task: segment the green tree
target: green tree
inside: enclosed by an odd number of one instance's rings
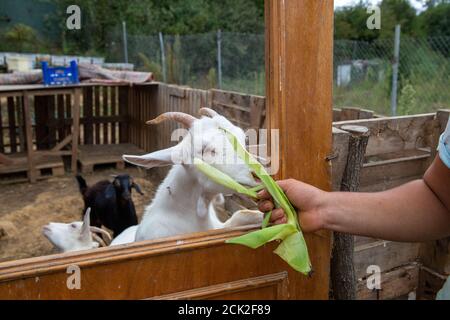
[[[432,6],[428,6],[427,10],[420,14],[419,19],[419,26],[421,33],[421,35],[430,37],[445,36],[450,36],[450,1],[444,1],[440,3]]]
[[[383,0],[380,6],[382,18],[382,23],[380,33],[380,38],[385,38],[392,39],[394,35],[395,27],[398,24],[400,24],[402,28],[402,35],[408,35],[413,36],[417,34],[417,18],[416,9],[411,5],[410,1],[406,0]]]

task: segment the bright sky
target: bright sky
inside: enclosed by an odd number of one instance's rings
[[[358,2],[358,0],[334,0],[334,4],[335,8],[338,7],[349,5],[353,4]],[[410,1],[415,8],[419,10],[422,10],[422,6],[419,1],[415,0],[410,0]],[[378,0],[371,0],[368,2],[371,2],[373,4],[377,4],[382,1]]]

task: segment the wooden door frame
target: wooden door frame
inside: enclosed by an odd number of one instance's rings
[[[314,271],[312,277],[306,277],[292,269],[272,252],[277,244],[269,244],[255,251],[241,246],[224,244],[226,240],[249,231],[249,227],[230,230],[218,230],[184,236],[74,253],[28,259],[0,264],[0,298],[7,299],[140,299],[158,297],[206,298],[211,296],[224,298],[327,299],[329,287],[330,235],[327,231],[306,236]],[[330,162],[326,160],[331,151],[332,137],[332,63],[333,41],[333,0],[266,0],[266,47],[268,128],[280,130],[280,171],[276,177],[300,179],[328,191],[331,185]],[[67,270],[72,265],[77,265],[82,271],[83,286],[79,291],[66,288]],[[226,284],[232,284],[236,290],[230,293]]]

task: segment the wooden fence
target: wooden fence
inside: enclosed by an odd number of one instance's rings
[[[151,85],[121,86],[89,86],[83,88],[80,144],[107,144],[132,143],[148,152],[168,147],[174,143],[171,139],[172,131],[178,127],[176,123],[169,122],[149,127],[145,122],[166,111],[181,111],[197,116],[200,107],[211,107],[244,129],[265,127],[265,98],[261,97],[217,90],[200,90],[172,85],[156,83]],[[437,113],[393,118],[382,118],[367,110],[355,108],[334,109],[334,153],[331,157],[334,190],[338,190],[347,159],[348,143],[348,133],[339,129],[350,124],[367,127],[371,132],[361,175],[361,191],[379,191],[388,189],[421,177],[436,154],[437,140],[447,121],[449,111],[441,111]],[[360,237],[355,237],[355,265],[358,278],[358,298],[383,299],[397,298],[418,290],[423,294],[433,282],[435,290],[450,271],[449,256],[442,243],[418,244],[404,244]],[[72,102],[69,95],[36,97],[33,107],[36,148],[48,149],[60,142],[70,131],[71,122],[70,107]],[[23,124],[23,101],[17,97],[8,97],[0,99],[0,153],[10,154],[24,151]],[[365,285],[366,269],[371,264],[380,266],[383,276],[382,291],[374,292],[368,290]],[[426,268],[420,267],[422,262]]]
[[[93,86],[82,86],[83,94],[81,102],[80,137],[80,144],[115,144],[128,141],[128,106],[129,86],[107,86],[91,85]],[[51,149],[71,133],[72,119],[71,111],[72,97],[68,94],[35,96],[31,107],[33,126],[33,140],[38,150],[46,150]],[[18,94],[0,98],[0,153],[11,154],[25,151],[23,108],[23,98]]]

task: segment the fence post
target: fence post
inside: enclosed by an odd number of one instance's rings
[[[218,71],[218,85],[219,89],[222,89],[222,53],[221,55],[222,47],[221,49],[222,41],[222,37],[221,30],[218,30],[217,33],[217,61],[218,67],[217,65]]]
[[[163,80],[165,84],[167,81],[166,62],[165,52],[163,35],[162,32],[159,32],[159,37],[161,53],[161,62],[162,66]]]
[[[399,63],[400,45],[401,27],[399,23],[395,28],[394,52],[393,71],[392,85],[391,102],[391,110],[392,116],[396,116],[397,114],[397,99],[398,83]]]
[[[128,52],[127,35],[126,23],[124,20],[122,23],[123,38],[124,52],[125,63],[128,63]]]

